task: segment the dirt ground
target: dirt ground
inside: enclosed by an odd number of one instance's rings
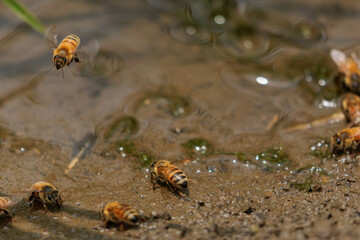
[[[0,239],[259,239],[360,239],[360,172],[357,154],[331,156],[329,144],[331,136],[347,126],[339,106],[343,90],[333,82],[338,70],[328,55],[331,48],[340,48],[348,52],[357,51],[360,5],[357,1],[217,1],[213,0],[189,1],[155,0],[95,1],[23,1],[46,26],[57,25],[60,39],[71,33],[78,34],[84,47],[93,40],[100,42],[100,51],[92,62],[73,63],[64,69],[64,75],[54,69],[46,73],[52,64],[52,53],[43,37],[24,24],[3,5],[0,10],[0,195],[10,198],[13,203],[8,209],[14,217],[10,223],[1,215]],[[188,164],[176,164],[189,178],[189,197],[181,198],[165,187],[152,190],[148,167],[154,159],[191,160]],[[112,200],[127,204],[149,216],[171,215],[171,219],[154,218],[124,232],[104,228],[99,213],[103,206]],[[64,208],[60,211],[51,208],[47,213],[42,209],[29,210],[30,185],[39,181],[54,183],[64,200]],[[74,158],[80,159],[70,171],[65,170]]]

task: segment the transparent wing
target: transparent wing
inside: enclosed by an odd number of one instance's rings
[[[346,63],[346,54],[340,50],[336,49],[331,49],[330,54],[330,55],[332,59],[338,67],[340,67],[344,64]]]
[[[186,164],[191,162],[191,160],[187,159],[185,160],[180,160],[171,162],[171,164],[176,164],[174,165],[178,164],[182,164],[186,165]]]
[[[355,52],[353,52],[352,51],[351,56],[357,65],[359,68],[360,66],[360,60]]]
[[[58,45],[57,34],[57,27],[55,25],[51,25],[50,27],[46,29],[45,36],[48,46],[55,49]]]
[[[100,47],[100,45],[98,41],[97,40],[93,40],[76,50],[76,54],[77,54],[80,61],[85,61],[92,62],[99,51]]]

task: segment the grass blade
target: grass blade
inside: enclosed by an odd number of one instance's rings
[[[35,17],[23,6],[15,0],[1,0],[4,4],[10,8],[16,15],[38,32],[43,35],[44,35],[45,31],[45,28],[43,24]]]

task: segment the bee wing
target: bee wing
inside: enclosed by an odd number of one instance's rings
[[[360,66],[360,60],[355,52],[353,52],[352,51],[351,56],[357,65],[359,68]]]
[[[53,185],[54,185],[56,178],[57,178],[56,173],[57,172],[50,172],[52,173],[48,173],[44,178],[44,181],[49,183]]]
[[[56,49],[58,45],[57,34],[57,27],[55,25],[51,25],[50,27],[46,29],[45,36],[47,42],[50,47]]]
[[[346,63],[346,55],[343,51],[336,49],[331,49],[330,54],[330,55],[332,59],[338,67],[340,67],[344,64]]]
[[[100,47],[100,45],[98,41],[97,40],[93,40],[91,41],[82,47],[77,50],[76,49],[76,53],[80,59],[81,60],[85,59],[87,61],[91,63],[99,51]]]
[[[180,160],[171,162],[171,164],[185,164],[185,165],[190,162],[192,161],[188,159],[184,160]]]

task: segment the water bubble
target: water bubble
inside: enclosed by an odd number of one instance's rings
[[[255,160],[261,163],[265,170],[271,170],[280,168],[284,168],[291,163],[289,156],[285,153],[284,149],[280,146],[281,147],[276,147],[267,149],[259,154],[255,156]]]
[[[191,107],[192,107],[189,101],[185,98],[181,96],[175,95],[174,93],[170,94],[158,93],[149,93],[145,95],[147,96],[142,98],[136,103],[134,108],[135,112],[139,111],[141,107],[148,107],[153,104],[157,104],[157,109],[159,109],[168,114],[176,118],[182,117],[190,113],[191,111]]]
[[[192,23],[181,22],[174,25],[169,28],[169,33],[171,37],[178,41],[183,43],[194,44],[204,44],[209,42],[211,38],[211,36],[209,32],[205,30],[201,27],[193,23]]]
[[[204,139],[192,139],[188,141],[181,145],[191,152],[188,153],[193,156],[194,152],[197,156],[206,154],[208,150],[210,147],[210,143]]]
[[[241,60],[258,60],[263,57],[270,52],[271,48],[271,42],[269,37],[263,34],[259,33],[249,25],[240,25],[235,29],[229,30],[218,36],[216,40],[217,46],[221,52],[228,56]]]
[[[225,23],[226,21],[225,17],[221,15],[216,15],[214,18],[215,23],[221,25]]]
[[[301,20],[294,23],[289,30],[288,35],[289,33],[289,38],[298,44],[302,45],[315,44],[321,42],[323,42],[326,38],[326,34],[324,28],[319,24],[315,22],[307,20]]]

